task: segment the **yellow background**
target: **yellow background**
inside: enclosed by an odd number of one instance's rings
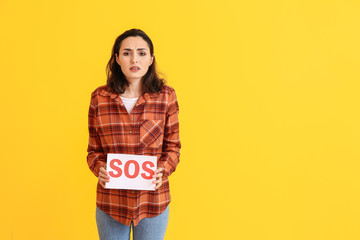
[[[359,125],[360,1],[334,0],[214,1],[69,1],[18,1],[2,0],[0,4],[1,154],[1,205],[0,239],[98,239],[95,218],[95,197],[97,180],[88,168],[86,161],[88,136],[87,117],[91,91],[106,82],[105,69],[115,38],[124,31],[135,27],[143,30],[153,39],[159,70],[165,74],[169,85],[175,88],[180,106],[181,159],[176,172],[170,177],[172,198],[170,217],[166,239],[322,240],[360,239],[360,195],[359,156],[360,130]]]

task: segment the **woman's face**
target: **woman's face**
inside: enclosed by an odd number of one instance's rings
[[[120,66],[123,73],[128,81],[140,80],[147,72],[149,67],[153,62],[153,56],[150,55],[150,50],[146,41],[140,36],[134,37],[128,37],[124,39],[121,43],[120,48],[118,55],[116,53],[116,61]]]

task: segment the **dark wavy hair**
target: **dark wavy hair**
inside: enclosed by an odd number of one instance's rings
[[[121,94],[125,92],[125,87],[130,85],[129,84],[119,65],[117,63],[115,54],[119,54],[119,52],[122,41],[128,37],[134,37],[139,36],[143,38],[147,43],[150,50],[150,54],[153,58],[153,63],[149,67],[147,73],[143,76],[142,81],[142,91],[149,93],[159,92],[165,81],[164,79],[160,78],[156,70],[156,62],[155,60],[153,43],[146,33],[139,29],[131,29],[126,31],[117,37],[113,46],[110,59],[107,64],[106,68],[107,80],[107,85],[113,89],[117,94]]]

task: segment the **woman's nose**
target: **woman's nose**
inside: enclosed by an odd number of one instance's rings
[[[137,58],[134,54],[131,60],[133,61],[131,62],[137,62]]]

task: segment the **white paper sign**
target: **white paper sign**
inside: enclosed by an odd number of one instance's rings
[[[105,183],[106,188],[117,189],[123,189],[146,190],[155,190],[155,184],[151,182],[153,181],[153,176],[157,167],[157,157],[155,156],[136,155],[128,154],[117,154],[107,153],[107,172],[109,173],[110,181]]]

